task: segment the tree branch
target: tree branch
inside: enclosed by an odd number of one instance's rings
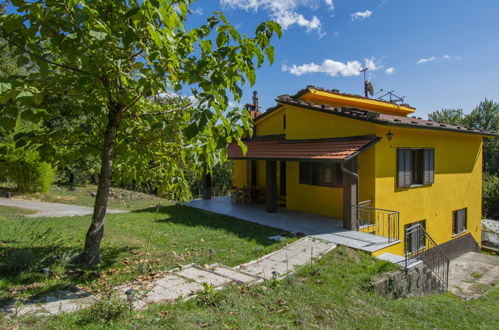
[[[45,61],[45,62],[55,66],[60,67],[77,72],[81,73],[88,74],[88,72],[63,64],[61,64],[57,63],[45,58],[42,56],[32,52],[28,50],[23,47],[18,45],[12,41],[7,37],[2,35],[1,38],[5,40],[11,45],[32,56],[41,60]]]
[[[142,116],[154,116],[167,114],[172,112],[181,111],[183,111],[193,105],[189,103],[189,104],[186,105],[179,108],[176,108],[163,111],[159,112],[151,113],[144,113],[138,116],[144,117]]]

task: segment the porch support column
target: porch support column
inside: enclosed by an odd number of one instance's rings
[[[212,181],[211,174],[209,173],[205,173],[203,176],[203,199],[206,200],[210,200],[212,196]]]
[[[246,160],[246,187],[248,188],[252,188],[252,178],[254,174],[252,170],[253,170],[251,164],[252,166],[252,160]]]
[[[356,207],[352,206],[358,204],[358,186],[357,163],[357,159],[355,158],[340,165],[343,172],[343,228],[351,230],[357,230],[357,216]]]
[[[277,186],[276,165],[276,161],[271,161],[267,160],[266,163],[266,211],[272,213],[277,212]]]

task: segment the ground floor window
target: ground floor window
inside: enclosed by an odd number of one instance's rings
[[[453,234],[456,235],[462,233],[466,231],[467,215],[467,210],[468,209],[465,208],[454,211],[453,212],[453,225],[452,230],[453,228]]]
[[[341,168],[339,163],[332,163],[304,162],[300,162],[299,180],[300,184],[305,184],[323,186],[338,187],[342,187],[343,179]]]
[[[421,221],[416,222],[406,225],[405,226],[405,249],[406,253],[413,253],[425,248],[426,244],[425,236],[423,231],[418,228],[426,229],[424,220]],[[420,225],[421,227],[417,226]]]

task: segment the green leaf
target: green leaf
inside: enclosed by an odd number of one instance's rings
[[[5,82],[0,82],[0,95],[1,95],[7,92],[8,91],[10,91],[12,87],[11,83]]]
[[[89,30],[89,35],[95,39],[101,41],[105,40],[108,34],[106,32],[91,30],[90,32]]]
[[[269,46],[265,51],[265,53],[271,64],[274,62],[274,48],[273,46]]]
[[[16,125],[16,118],[5,117],[2,117],[1,121],[0,119],[0,128],[5,129],[3,130],[9,131],[13,129]]]
[[[126,19],[136,14],[140,11],[140,7],[136,7],[134,8],[133,8],[127,11],[123,17],[123,19]]]

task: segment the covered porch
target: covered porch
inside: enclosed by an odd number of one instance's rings
[[[340,219],[344,229],[355,230],[359,228],[360,223],[357,219],[359,202],[372,199],[374,192],[374,176],[365,170],[373,167],[374,159],[374,151],[365,156],[366,151],[376,144],[381,139],[373,135],[305,140],[290,140],[284,135],[259,136],[243,141],[246,148],[245,153],[237,143],[231,143],[228,148],[228,157],[234,161],[234,183],[237,188],[246,191],[257,191],[260,195],[259,201],[264,202],[266,213],[284,212],[280,205],[292,210],[318,214]],[[364,170],[361,176],[359,172],[359,162]]]
[[[399,242],[399,241],[390,240],[386,237],[375,235],[371,233],[354,230],[344,229],[343,220],[320,215],[290,210],[283,207],[276,206],[276,212],[268,213],[264,204],[238,205],[234,204],[229,196],[222,197],[214,197],[210,199],[198,199],[186,204],[188,206],[220,214],[231,216],[240,219],[276,228],[295,233],[300,233],[335,243],[372,253]]]

